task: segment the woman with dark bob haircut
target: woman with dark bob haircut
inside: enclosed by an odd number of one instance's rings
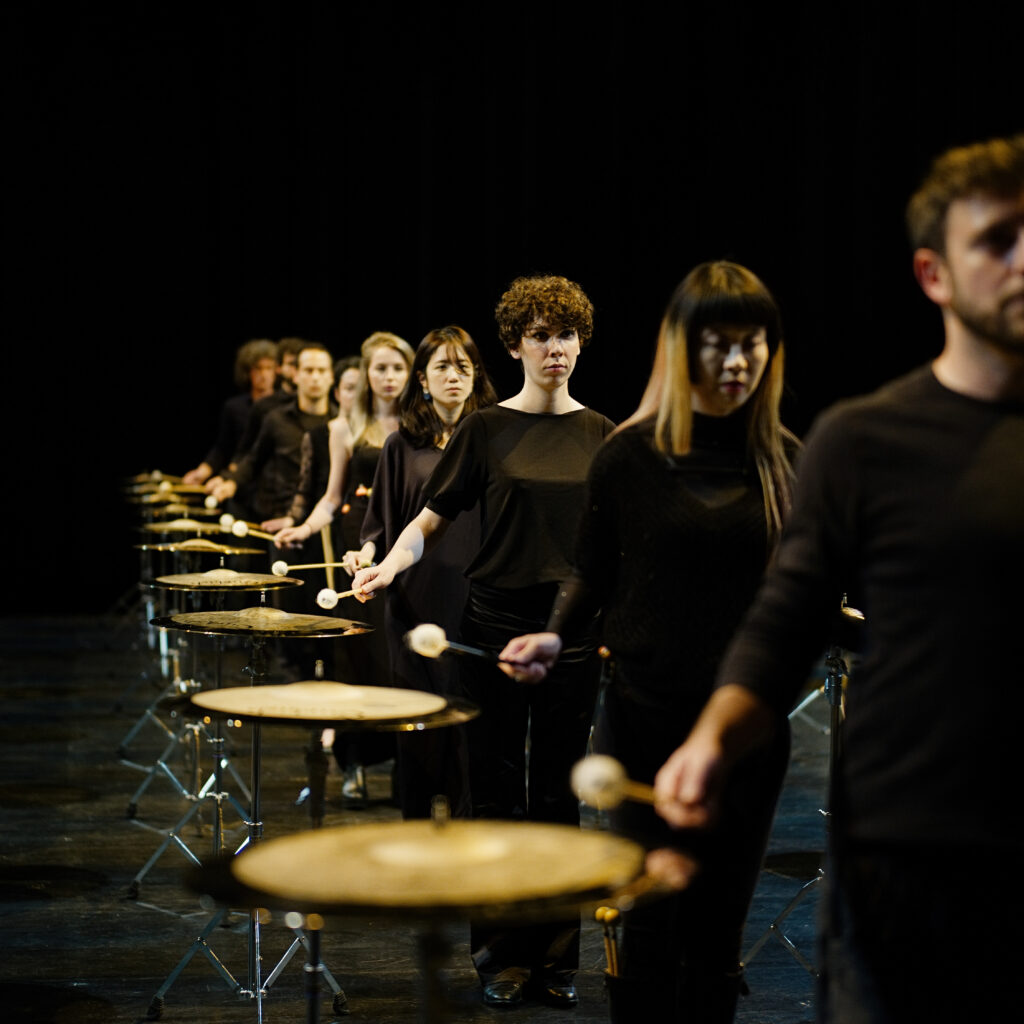
[[[473,513],[480,528],[480,543],[465,569],[471,585],[460,633],[462,640],[496,654],[516,635],[543,627],[560,581],[567,576],[590,461],[614,426],[608,419],[578,403],[569,393],[569,380],[593,325],[593,307],[579,285],[560,277],[533,277],[516,279],[498,303],[496,317],[503,346],[523,367],[523,386],[515,396],[466,417],[454,433],[424,490],[425,506],[395,542],[381,564],[358,572],[353,585],[368,598],[412,565],[460,513]],[[538,687],[523,687],[480,658],[459,660],[460,685],[483,712],[468,727],[472,812],[475,817],[579,823],[579,807],[568,782],[571,765],[584,753],[591,723],[598,672],[590,623],[585,623],[567,638],[560,666]],[[529,994],[560,1007],[577,1003],[574,978],[579,956],[579,917],[541,926],[472,925],[471,948],[488,1006],[513,1006]],[[530,751],[528,784],[525,757],[527,743]]]
[[[463,328],[452,325],[429,331],[417,347],[408,379],[399,401],[399,428],[386,439],[376,469],[361,532],[362,549],[345,553],[345,569],[353,575],[361,566],[372,564],[378,551],[389,551],[402,531],[424,506],[423,490],[455,428],[465,415],[493,404],[497,398],[472,337]],[[457,633],[470,586],[463,571],[479,545],[479,525],[472,516],[460,516],[432,551],[429,559],[405,571],[386,592],[384,623],[394,686],[429,691],[449,698],[458,694],[454,663],[449,659],[427,659],[413,653],[403,641],[406,633],[420,623],[433,620],[451,636]],[[444,794],[454,815],[469,815],[469,792],[464,735],[454,727],[398,734],[397,798],[405,819],[430,817],[432,797]]]
[[[566,637],[600,608],[600,638],[611,653],[611,678],[595,728],[595,749],[621,760],[630,779],[652,784],[657,769],[686,736],[711,691],[718,662],[755,593],[790,503],[794,438],[779,422],[784,357],[779,312],[773,297],[753,272],[731,262],[698,265],[678,286],[663,318],[652,374],[637,412],[617,430],[591,463],[573,573],[562,586],[545,632],[515,639],[500,653],[518,679],[542,679],[560,659]],[[732,1021],[741,980],[740,945],[745,916],[757,877],[788,755],[788,731],[782,723],[778,745],[749,763],[728,792],[717,827],[706,835],[679,837],[647,806],[625,804],[612,813],[612,827],[654,850],[648,866],[669,865],[678,876],[684,862],[668,848],[683,844],[700,869],[678,894],[626,913],[621,977],[607,978],[613,1021]]]

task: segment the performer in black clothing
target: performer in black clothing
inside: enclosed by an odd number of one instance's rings
[[[265,418],[254,446],[211,492],[222,503],[234,497],[238,489],[251,483],[253,487],[249,502],[249,515],[262,523],[284,515],[290,507],[298,480],[301,441],[304,433],[325,422],[330,414],[329,394],[333,373],[330,353],[322,346],[312,344],[300,352],[296,378],[297,392],[295,400],[272,411]]]
[[[296,491],[287,515],[266,525],[266,529],[275,533],[305,520],[328,487],[330,471],[329,438],[332,420],[305,433],[300,446],[300,469]],[[361,356],[349,356],[335,362],[333,372],[335,382],[333,392],[339,417],[347,418],[359,391]]]
[[[254,403],[273,392],[277,369],[277,345],[268,339],[255,339],[245,343],[237,350],[234,371],[235,382],[241,392],[226,399],[222,407],[216,440],[200,464],[183,475],[183,482],[192,485],[203,484],[212,477],[217,476],[231,465],[243,433],[249,412]]]
[[[614,425],[572,398],[567,387],[582,346],[592,333],[593,307],[578,285],[560,277],[518,278],[501,298],[496,311],[500,336],[511,356],[523,364],[524,384],[517,396],[467,416],[455,431],[425,489],[426,506],[404,530],[380,565],[357,572],[353,585],[368,598],[412,565],[458,515],[478,507],[481,546],[465,569],[472,584],[460,636],[469,643],[497,653],[512,636],[542,626],[559,581],[566,576],[589,463]],[[477,658],[459,662],[463,688],[483,712],[469,727],[472,803],[475,816],[577,823],[579,807],[567,781],[570,765],[585,752],[597,682],[595,644],[586,626],[566,641],[570,654],[544,685],[525,689]],[[473,927],[470,941],[488,1005],[510,1006],[521,1001],[527,987],[555,1006],[572,1006],[578,1001],[573,980],[578,963],[579,919],[539,927]],[[529,742],[529,789],[524,757]]]
[[[308,347],[324,347],[318,343],[295,337],[281,338],[276,345],[276,379],[270,391],[255,399],[247,409],[239,436],[234,438],[234,444],[225,463],[226,469],[233,469],[253,447],[265,417],[270,411],[296,399],[295,381],[298,355],[301,350]],[[222,469],[205,480],[207,492],[213,493],[225,479]],[[237,491],[235,501],[246,504],[241,493]]]
[[[935,362],[866,398],[842,403],[819,418],[809,437],[789,523],[757,601],[722,665],[716,689],[685,744],[671,756],[656,778],[659,810],[673,825],[700,826],[715,811],[721,786],[741,757],[765,740],[823,639],[829,610],[849,586],[866,618],[862,659],[846,694],[843,754],[832,797],[833,823],[819,1018],[830,1022],[999,1021],[1019,1014],[1019,989],[1006,967],[1024,906],[1019,875],[1024,858],[1016,765],[1024,691],[1013,676],[1014,641],[1024,617],[1024,590],[997,583],[1024,565],[1024,135],[953,150],[938,159],[908,208],[915,274],[926,296],[942,310],[946,344]]]
[[[612,669],[595,733],[595,749],[620,759],[632,779],[650,784],[665,757],[680,744],[711,691],[715,670],[730,637],[754,596],[790,500],[792,436],[778,421],[784,368],[779,314],[775,301],[756,275],[736,264],[720,262],[700,265],[677,288],[662,323],[654,370],[639,411],[611,437],[591,463],[572,576],[563,583],[545,632],[513,639],[501,653],[521,679],[544,678],[562,651],[563,639],[600,610],[600,638],[611,653]],[[788,753],[788,732],[780,730],[776,745],[735,781],[716,829],[687,844],[700,869],[679,895],[638,908],[625,916],[621,975],[607,979],[613,1021],[732,1021],[740,982],[740,946],[744,920],[757,878]],[[612,814],[612,827],[656,850],[679,842],[678,838],[648,806],[625,804]]]
[[[375,475],[361,534],[362,548],[345,554],[351,573],[374,562],[377,552],[389,550],[403,530],[424,505],[423,488],[458,422],[471,411],[491,405],[497,399],[473,339],[460,327],[450,326],[430,331],[418,346],[409,378],[400,399],[400,428],[385,441]],[[430,691],[448,697],[457,696],[456,665],[451,659],[426,659],[412,652],[403,641],[406,633],[421,622],[437,622],[451,637],[457,634],[470,584],[463,571],[479,544],[479,525],[474,516],[460,516],[432,551],[430,559],[405,571],[386,592],[385,629],[390,656],[392,686]],[[398,735],[398,799],[404,818],[422,818],[430,816],[432,797],[445,795],[454,816],[466,816],[470,807],[464,732],[455,727]]]
[[[359,534],[382,443],[398,427],[398,400],[407,379],[415,353],[404,339],[388,332],[374,332],[361,345],[360,382],[357,397],[347,417],[338,416],[331,424],[329,440],[330,465],[327,488],[302,524],[278,529],[274,543],[279,547],[303,544],[323,527],[335,522],[336,551],[357,550],[360,546]],[[340,640],[334,647],[335,674],[344,681],[366,685],[389,685],[388,658],[382,608],[376,607],[365,611],[354,601],[347,599],[338,607],[341,616],[368,621],[374,630],[361,638]],[[365,765],[379,763],[394,757],[395,746],[393,734],[346,734],[335,736],[333,752],[343,773],[342,798],[353,805],[366,801]]]

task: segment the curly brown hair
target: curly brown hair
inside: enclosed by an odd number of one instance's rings
[[[581,344],[585,345],[592,335],[594,307],[579,284],[560,276],[541,276],[521,277],[514,280],[498,302],[495,311],[499,337],[506,349],[511,352],[516,351],[527,328],[539,318],[550,324],[576,330]]]

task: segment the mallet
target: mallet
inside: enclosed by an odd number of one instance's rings
[[[574,765],[571,775],[571,788],[580,800],[600,810],[614,808],[626,799],[649,804],[654,804],[654,787],[629,780],[622,764],[613,757],[606,755],[593,755],[582,759]]]
[[[495,664],[499,659],[485,650],[449,641],[443,628],[436,624],[424,623],[415,627],[405,635],[405,641],[408,647],[416,653],[429,658],[439,658],[445,649],[482,658]]]

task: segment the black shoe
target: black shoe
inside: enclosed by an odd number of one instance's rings
[[[531,987],[531,995],[550,1006],[557,1008],[570,1008],[576,1006],[579,1000],[577,990],[573,982],[558,978],[551,978],[539,982]]]
[[[525,980],[507,979],[509,980],[495,980],[485,985],[483,989],[483,1001],[485,1005],[496,1007],[513,1007],[522,1004],[525,985]]]

